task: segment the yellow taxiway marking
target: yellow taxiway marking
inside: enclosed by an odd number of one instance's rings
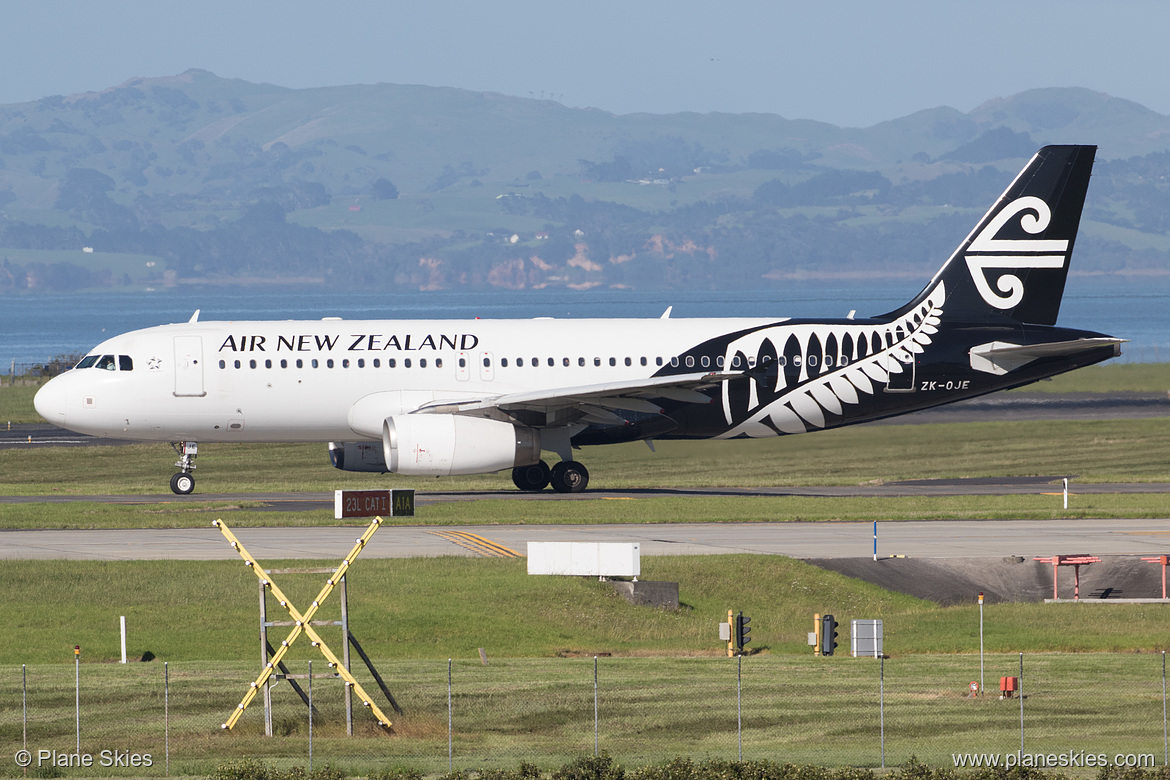
[[[428,531],[427,533],[438,536],[478,554],[485,557],[515,558],[524,556],[513,550],[476,534],[459,531]]]

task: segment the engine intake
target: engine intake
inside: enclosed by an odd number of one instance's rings
[[[339,470],[354,472],[364,472],[387,473],[389,469],[383,458],[383,449],[377,442],[329,442],[329,454],[332,465]]]
[[[540,461],[541,446],[539,432],[533,429],[497,420],[445,414],[410,414],[387,417],[383,425],[383,457],[391,472],[409,475],[442,476],[487,473],[534,464]]]

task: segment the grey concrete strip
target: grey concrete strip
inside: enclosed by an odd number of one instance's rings
[[[878,523],[878,556],[902,555],[934,558],[1030,556],[1062,554],[1152,555],[1170,552],[1170,519],[1086,520],[1037,521],[958,521]],[[746,553],[787,555],[802,558],[869,557],[873,548],[872,523],[832,523],[497,526],[459,526],[459,530],[473,533],[523,553],[528,541],[589,541],[640,542],[643,556]],[[199,529],[34,531],[16,530],[0,531],[0,559],[179,560],[231,560],[238,557],[215,528]],[[261,560],[294,559],[336,559],[348,552],[361,532],[360,526],[316,528],[250,528],[232,529],[252,554]],[[435,527],[387,526],[377,532],[362,556],[388,558],[452,555],[469,556],[473,553],[431,533]]]

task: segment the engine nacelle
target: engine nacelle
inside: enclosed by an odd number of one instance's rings
[[[541,450],[539,431],[499,420],[444,414],[409,414],[387,417],[383,425],[383,457],[391,472],[409,475],[443,476],[488,473],[538,463]]]
[[[389,469],[383,457],[383,449],[381,445],[375,442],[329,442],[329,454],[332,465],[339,470],[355,472],[364,472],[387,473]]]

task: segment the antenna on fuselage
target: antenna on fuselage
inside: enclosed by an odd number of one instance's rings
[[[663,319],[669,319],[673,308],[670,304],[660,318]]]
[[[197,323],[200,313],[201,309],[196,309],[189,321],[189,323]]]

